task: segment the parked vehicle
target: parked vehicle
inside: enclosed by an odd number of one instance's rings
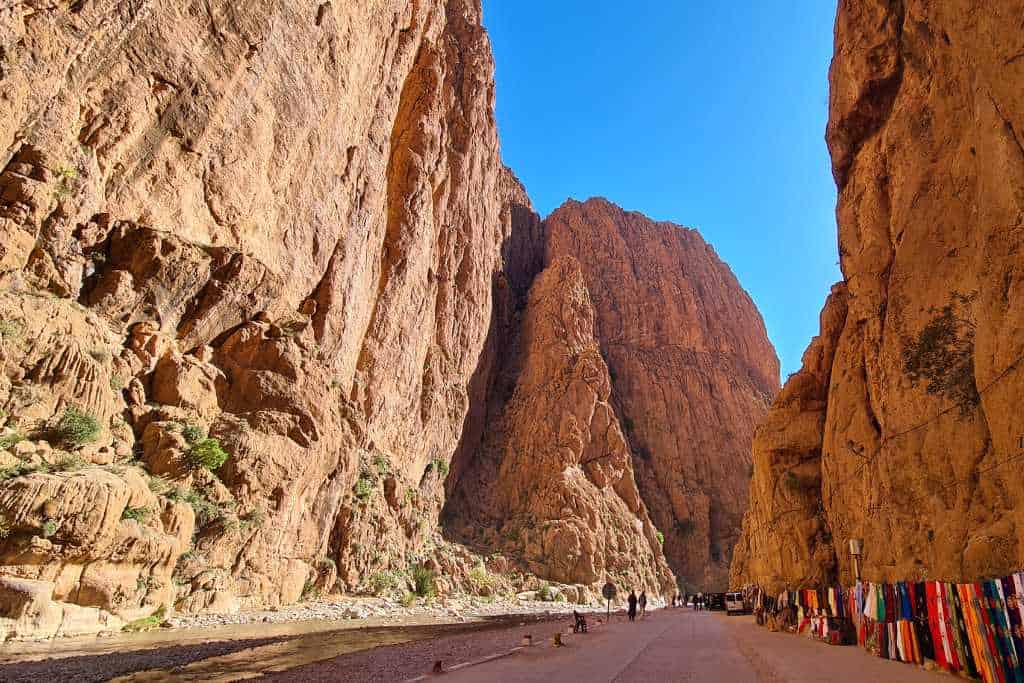
[[[744,614],[748,611],[744,602],[743,594],[739,592],[730,592],[725,594],[725,610],[728,616],[736,615],[740,615]]]
[[[717,611],[724,611],[726,608],[725,593],[708,593],[706,596],[708,610]]]

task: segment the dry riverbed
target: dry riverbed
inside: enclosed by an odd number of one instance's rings
[[[498,635],[510,629],[529,629],[547,624],[552,633],[568,620],[573,609],[593,611],[599,608],[562,602],[494,601],[466,597],[441,599],[409,606],[378,598],[342,598],[304,603],[277,610],[233,614],[175,615],[166,620],[165,627],[142,633],[116,633],[98,637],[61,639],[56,641],[7,643],[0,646],[0,681],[73,680],[77,683],[113,680],[134,681],[165,680],[172,675],[176,680],[229,681],[288,670],[332,658],[413,641],[424,642],[412,651],[420,653],[411,661],[389,662],[385,651],[364,657],[383,671],[395,672],[393,667],[418,671],[439,647],[444,659],[483,652],[497,644],[514,644],[519,635]]]

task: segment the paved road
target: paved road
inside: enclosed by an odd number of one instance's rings
[[[444,679],[451,682],[490,681],[509,683],[539,681],[577,683],[675,681],[726,681],[730,683],[763,682],[908,682],[937,683],[940,675],[906,664],[871,657],[857,647],[834,647],[788,634],[772,633],[755,625],[750,617],[727,617],[721,614],[686,610],[661,610],[634,624],[617,622],[583,635],[566,637],[566,647],[555,648],[549,643],[538,644],[505,658],[447,674]]]

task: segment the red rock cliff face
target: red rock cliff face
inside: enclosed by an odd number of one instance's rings
[[[373,574],[421,556],[435,528],[443,493],[443,472],[457,444],[468,404],[467,387],[488,331],[493,274],[513,217],[493,119],[493,64],[477,1],[415,0],[257,3],[100,0],[40,7],[25,3],[0,11],[0,169],[0,266],[3,280],[0,400],[13,438],[29,437],[6,465],[36,470],[0,484],[5,533],[0,552],[7,589],[36,601],[11,629],[44,634],[66,614],[85,631],[151,612],[160,604],[221,611],[294,601],[309,586],[358,588]],[[98,419],[99,435],[85,446],[50,435],[68,406]],[[197,431],[217,439],[231,458],[213,476],[189,462]],[[86,517],[81,504],[102,497],[105,513]]]
[[[640,493],[655,524],[665,537],[665,553],[673,570],[689,586],[710,589],[725,586],[731,552],[746,507],[752,433],[778,388],[779,364],[757,309],[728,268],[696,231],[653,221],[635,212],[626,212],[602,199],[567,203],[546,220],[548,260],[571,256],[579,260],[595,311],[595,333],[612,376],[613,398],[634,458]]]
[[[598,562],[574,569],[574,581],[595,585],[606,575],[632,583],[663,585],[662,552],[676,576],[688,587],[708,589],[724,586],[729,558],[746,504],[752,432],[778,387],[778,364],[759,314],[730,271],[696,232],[624,211],[602,199],[582,203],[571,201],[553,213],[542,226],[545,270],[529,294],[506,308],[512,312],[503,324],[513,342],[509,354],[491,380],[489,412],[498,424],[480,444],[464,443],[455,467],[462,477],[450,508],[459,524],[452,527],[471,542],[497,545],[522,556],[538,575],[580,554],[579,534],[559,529],[549,521],[558,518],[559,497],[587,500],[583,495],[540,495],[548,478],[600,494],[593,503],[568,505],[572,517],[604,539],[612,550],[599,549]],[[533,330],[553,318],[562,318],[563,343],[538,343]],[[649,537],[647,517],[664,537],[664,547],[629,546],[624,539]],[[507,494],[503,482],[524,475],[535,483]],[[582,301],[569,315],[561,300]],[[614,560],[627,551],[633,565]],[[601,378],[608,373],[607,394]],[[536,255],[526,261],[537,267]]]
[[[848,539],[864,539],[863,575],[872,580],[936,578],[959,581],[1004,573],[1024,564],[1020,490],[1014,483],[1021,452],[1017,404],[1024,388],[1024,307],[1021,253],[1024,225],[1024,3],[1014,0],[943,2],[844,0],[839,5],[828,137],[839,194],[837,213],[844,283],[824,312],[822,336],[809,350],[803,370],[791,379],[758,437],[751,508],[732,568],[733,583],[754,581],[777,587],[817,576],[852,581]],[[774,427],[789,413],[807,424],[806,429]]]

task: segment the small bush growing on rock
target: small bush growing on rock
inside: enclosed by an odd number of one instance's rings
[[[379,476],[386,476],[391,473],[392,469],[388,460],[380,455],[375,456],[373,461],[376,472]]]
[[[371,496],[373,492],[373,483],[371,479],[361,475],[354,486],[354,492],[357,499],[361,501],[365,500]]]
[[[319,589],[317,589],[315,583],[308,578],[304,584],[300,600],[316,599],[319,595]]]
[[[79,447],[95,441],[101,430],[100,424],[94,416],[69,406],[65,411],[57,424],[56,433],[61,441],[73,447]]]
[[[148,487],[151,492],[157,495],[169,494],[165,497],[171,498],[171,485],[169,481],[163,477],[155,475],[149,478]]]
[[[470,570],[467,576],[469,582],[475,593],[479,594],[492,592],[496,583],[496,579],[493,575],[489,573],[485,566],[481,564]]]
[[[557,594],[555,590],[546,582],[542,582],[540,587],[536,592],[537,599],[541,601],[548,602],[554,601]]]
[[[57,533],[58,528],[56,523],[52,520],[46,520],[42,527],[42,534],[44,538],[49,538],[53,536]]]
[[[125,385],[125,381],[121,376],[117,375],[112,375],[110,379],[109,383],[112,390],[117,392],[122,390]]]
[[[45,467],[41,467],[31,463],[23,462],[11,467],[0,470],[0,481],[17,478],[23,476],[39,471],[49,471]]]
[[[656,532],[656,536],[658,541],[660,545],[664,545],[665,539],[664,533],[659,530],[657,531]]]
[[[200,426],[190,423],[181,428],[181,432],[183,437],[190,446],[199,442],[205,437],[205,433]]]
[[[51,467],[51,471],[56,472],[75,471],[84,467],[88,464],[84,459],[79,456],[69,454],[65,454]]]
[[[148,507],[143,506],[141,507],[126,507],[121,516],[122,520],[135,520],[141,524],[146,522],[154,511]]]
[[[975,325],[969,318],[958,314],[958,308],[969,306],[976,295],[966,296],[953,292],[950,304],[945,306],[920,332],[917,338],[907,342],[903,355],[904,370],[915,385],[923,380],[927,382],[926,390],[929,394],[946,396],[958,406],[962,415],[966,416],[979,404],[980,398],[974,375],[974,349]]]
[[[24,440],[25,436],[19,432],[16,432],[0,437],[0,450],[8,450],[18,443]]]
[[[202,467],[212,471],[220,468],[227,460],[229,456],[223,449],[220,444],[219,440],[212,438],[204,438],[192,444],[186,455],[186,458],[192,467],[197,468]]]
[[[161,605],[152,615],[135,620],[129,623],[123,627],[123,631],[130,632],[136,632],[149,630],[158,627],[163,622],[166,612],[166,607]]]
[[[246,531],[252,528],[260,529],[265,521],[265,514],[262,509],[256,508],[240,518],[240,524],[241,530]]]
[[[412,567],[411,576],[413,580],[414,590],[417,596],[424,597],[433,597],[436,592],[435,582],[437,577],[433,570],[421,565]]]
[[[184,494],[183,500],[190,504],[194,511],[197,531],[224,516],[224,511],[217,505],[198,492],[190,490]]]
[[[412,592],[407,591],[403,596],[400,601],[403,607],[407,608],[413,606],[417,600],[417,596]]]
[[[368,583],[371,591],[378,596],[383,596],[391,594],[399,588],[402,582],[401,577],[397,572],[385,571],[380,571],[371,576]]]
[[[418,491],[410,487],[406,489],[404,497],[406,505],[414,505],[418,497]]]
[[[440,477],[446,477],[449,472],[449,466],[447,462],[439,458],[437,458],[432,461],[431,465],[433,469],[437,471]]]
[[[328,571],[336,567],[336,563],[331,557],[325,557],[320,559],[318,565],[321,571]]]

